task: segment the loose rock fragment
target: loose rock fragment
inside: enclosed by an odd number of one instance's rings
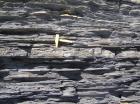
[[[140,2],[140,0],[130,0],[133,2],[139,4]]]
[[[139,58],[140,56],[140,52],[134,51],[123,51],[123,52],[118,54],[117,57],[124,58]]]

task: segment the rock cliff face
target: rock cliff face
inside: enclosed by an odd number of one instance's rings
[[[0,0],[0,104],[140,104],[140,0]],[[74,42],[72,43],[65,43],[59,42],[59,47],[55,48],[54,40],[56,34],[59,34],[61,39],[65,38]]]

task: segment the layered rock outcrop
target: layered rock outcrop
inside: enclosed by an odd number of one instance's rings
[[[140,0],[0,0],[0,74],[0,104],[139,104],[140,102]],[[75,42],[72,43],[60,43],[58,48],[55,47],[54,39],[56,34],[60,34],[60,38],[64,38]]]

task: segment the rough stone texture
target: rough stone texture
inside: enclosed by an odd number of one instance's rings
[[[140,0],[67,0],[0,0],[0,104],[140,104]],[[60,34],[61,38],[65,38],[76,42],[71,44],[65,43],[61,43],[58,48],[55,48],[54,39],[56,34]]]

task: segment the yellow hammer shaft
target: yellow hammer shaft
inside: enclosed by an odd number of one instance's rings
[[[73,43],[74,41],[63,39],[59,39],[59,41],[67,43]]]

